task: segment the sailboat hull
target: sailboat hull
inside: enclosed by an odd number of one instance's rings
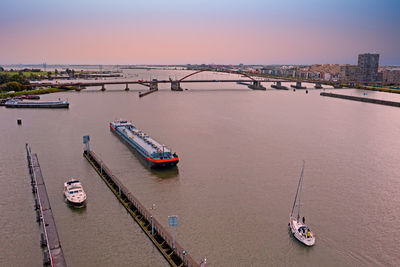
[[[296,219],[298,218],[290,217],[289,228],[293,236],[294,237],[300,242],[307,246],[313,246],[315,243],[315,235],[306,225],[301,222]]]

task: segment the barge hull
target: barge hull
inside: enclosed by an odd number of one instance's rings
[[[43,105],[37,104],[22,104],[24,105],[18,104],[5,104],[5,107],[10,108],[69,108],[69,104],[44,104]]]

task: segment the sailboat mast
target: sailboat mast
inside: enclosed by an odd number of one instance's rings
[[[300,217],[300,212],[301,200],[302,184],[304,169],[304,167],[305,163],[303,159],[303,165],[300,179],[299,184],[299,195],[298,208],[297,221],[299,221]]]
[[[291,213],[291,218],[293,215],[293,213],[296,206],[297,198],[299,195],[299,204],[298,204],[300,207],[300,200],[301,188],[303,176],[304,171],[304,167],[305,163],[303,159],[303,164],[301,174],[300,176],[298,185],[296,193],[294,202]],[[299,220],[300,208],[299,206],[298,211],[297,220]]]

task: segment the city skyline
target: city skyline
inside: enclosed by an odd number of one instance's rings
[[[35,64],[43,62],[50,64],[207,64],[326,64],[357,64],[357,55],[363,53],[380,53],[380,65],[400,65],[400,31],[398,27],[400,20],[396,13],[400,8],[400,2],[390,0],[382,1],[362,0],[344,1],[325,1],[321,3],[315,0],[301,1],[288,0],[276,2],[272,1],[185,1],[178,0],[170,1],[151,0],[147,1],[79,1],[75,0],[54,2],[46,0],[34,1],[19,0],[15,1],[5,0],[0,3],[1,10],[5,11],[0,18],[2,40],[0,44],[0,64]]]

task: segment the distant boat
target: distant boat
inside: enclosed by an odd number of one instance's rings
[[[87,197],[80,182],[80,181],[77,180],[72,178],[68,181],[64,183],[64,193],[65,197],[69,204],[70,204],[76,207],[83,207],[86,203],[86,199]]]
[[[40,99],[40,96],[38,95],[24,95],[20,96],[16,98],[14,98],[15,100],[18,99],[25,99],[32,100],[36,100]]]
[[[300,177],[292,210],[290,215],[289,224],[289,228],[292,234],[296,239],[302,243],[307,246],[312,246],[315,244],[315,240],[316,236],[305,223],[305,216],[300,221],[300,208],[301,202],[300,204],[302,186],[305,162],[303,160],[303,165]],[[296,208],[297,210],[297,215],[294,215]]]

